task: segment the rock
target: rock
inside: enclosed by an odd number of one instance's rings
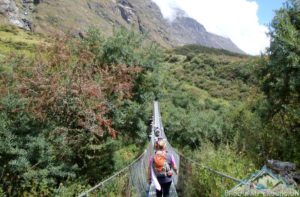
[[[81,32],[79,32],[78,35],[81,39],[84,39],[84,34]]]
[[[9,1],[11,0],[3,0],[1,1],[0,2],[0,14],[4,14],[2,15],[9,13],[7,12],[11,12],[15,10],[16,8],[15,4],[13,4],[14,2]]]
[[[23,28],[27,30],[31,30],[32,26],[32,23],[27,19],[26,19],[25,15],[28,15],[25,13],[22,17],[22,13],[21,15],[19,9],[16,5],[15,1],[13,0],[1,0],[0,3],[0,14],[4,15],[10,23],[21,28]]]
[[[141,20],[140,17],[137,17],[138,21],[138,26],[140,33],[144,34],[145,32],[146,34],[146,29],[144,25],[143,25]]]
[[[122,17],[127,23],[131,23],[135,17],[136,17],[135,12],[132,5],[126,1],[124,0],[122,0],[117,6],[120,12]]]
[[[243,54],[244,52],[239,49],[230,39],[226,38],[207,32],[203,25],[191,18],[185,16],[184,13],[180,12],[177,16],[170,24],[171,37],[172,37],[177,41],[179,45],[194,44],[196,44],[208,47],[223,49],[231,51],[236,53],[240,53]]]
[[[23,29],[24,28],[28,30],[32,30],[32,22],[24,18],[23,17],[22,21],[24,25]]]
[[[268,166],[272,169],[276,171],[292,171],[296,170],[296,166],[295,164],[290,162],[286,162],[275,160],[267,160]]]

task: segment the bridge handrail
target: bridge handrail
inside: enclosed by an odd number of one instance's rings
[[[83,197],[88,196],[89,193],[97,189],[102,186],[106,183],[108,182],[125,171],[128,169],[134,164],[138,161],[143,157],[147,150],[145,150],[142,154],[133,161],[128,165],[110,177],[102,181],[93,187],[86,191],[81,193],[78,197]]]
[[[231,176],[226,174],[213,169],[209,167],[199,163],[199,162],[196,161],[183,155],[183,154],[174,149],[177,153],[179,155],[183,158],[190,161],[196,165],[197,165],[205,169],[210,171],[211,172],[223,177],[226,178],[230,179],[239,183],[244,183],[244,181],[237,178],[235,178]]]

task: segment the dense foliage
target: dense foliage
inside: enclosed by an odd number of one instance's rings
[[[162,98],[161,97],[163,117],[165,117],[165,126],[174,141],[182,146],[188,146],[192,148],[200,148],[201,140],[209,140],[217,145],[223,143],[232,142],[239,129],[235,130],[237,121],[240,121],[239,114],[245,104],[247,99],[251,97],[253,93],[257,92],[258,88],[256,87],[257,81],[253,75],[255,68],[255,58],[237,57],[232,57],[224,55],[215,55],[211,53],[197,53],[187,56],[180,54],[172,54],[166,57],[167,62],[160,67],[160,73],[164,80],[160,83]]]
[[[125,158],[111,157],[123,146],[120,139],[125,138],[128,144],[133,139],[141,145],[147,141],[146,124],[150,114],[145,112],[145,105],[139,103],[147,99],[154,100],[152,95],[145,96],[137,91],[143,87],[143,82],[148,69],[152,69],[160,55],[150,56],[160,51],[155,50],[155,45],[147,45],[140,36],[133,33],[128,33],[122,29],[116,32],[113,37],[106,39],[102,38],[100,32],[92,28],[83,40],[58,35],[49,45],[42,46],[34,58],[17,55],[8,56],[1,65],[1,98],[0,102],[1,140],[0,156],[1,164],[1,186],[6,193],[13,196],[32,195],[41,195],[48,196],[63,184],[79,181],[85,184],[93,184],[110,174],[117,168],[121,168],[120,161],[127,162],[136,155],[132,154]],[[143,98],[135,99],[136,94]],[[80,192],[76,189],[73,193]]]
[[[201,150],[194,152],[194,160],[199,162],[196,164],[188,161],[183,158],[181,159],[182,165],[181,171],[185,173],[180,174],[180,178],[185,179],[184,183],[180,184],[179,188],[180,196],[220,196],[237,184],[231,180],[217,175],[204,168],[208,166],[213,169],[217,169],[222,172],[230,175],[239,179],[243,179],[256,170],[256,166],[250,158],[248,158],[246,154],[241,152],[236,153],[236,147],[223,144],[216,148],[213,144],[205,142],[202,146]]]

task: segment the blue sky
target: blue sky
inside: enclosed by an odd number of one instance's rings
[[[284,0],[255,0],[257,3],[259,7],[258,8],[258,15],[260,24],[264,25],[268,25],[271,21],[274,16],[274,10],[276,10],[280,8],[283,4],[286,1]]]

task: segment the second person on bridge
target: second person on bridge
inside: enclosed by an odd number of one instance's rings
[[[177,175],[177,169],[174,157],[172,154],[168,153],[167,148],[166,140],[164,139],[159,139],[156,144],[156,151],[154,156],[150,158],[149,164],[148,175],[149,185],[152,181],[151,176],[151,168],[153,168],[153,172],[154,172],[160,185],[161,185],[161,190],[156,190],[156,196],[159,197],[169,197],[170,187],[172,183],[172,177],[173,173],[172,168]]]

